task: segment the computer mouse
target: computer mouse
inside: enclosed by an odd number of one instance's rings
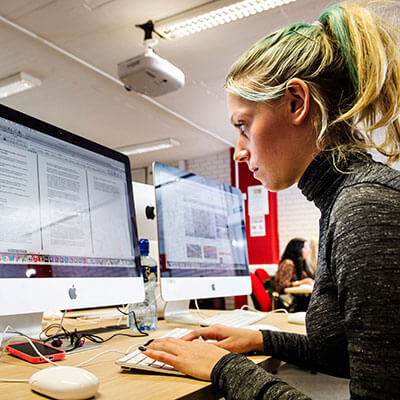
[[[81,400],[93,397],[97,392],[99,385],[99,380],[95,375],[88,371],[77,367],[65,366],[58,366],[56,367],[50,367],[39,371],[32,375],[29,381],[31,390],[52,398],[59,400]]]

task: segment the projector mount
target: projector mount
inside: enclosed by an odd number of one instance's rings
[[[148,20],[146,23],[142,24],[136,24],[135,26],[143,30],[144,32],[144,46],[147,53],[147,51],[151,51],[155,52],[155,47],[158,43],[158,39],[152,37],[154,32],[159,38],[166,39],[165,36],[164,36],[155,30],[154,24],[152,20]]]

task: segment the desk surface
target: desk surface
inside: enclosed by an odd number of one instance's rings
[[[313,286],[311,285],[304,284],[299,286],[289,287],[285,288],[284,291],[285,293],[296,294],[311,294],[313,289]]]
[[[209,400],[220,398],[210,383],[186,377],[172,376],[142,372],[126,372],[113,363],[124,355],[116,353],[107,353],[83,367],[96,375],[100,381],[99,391],[95,398],[100,400],[115,399],[119,400],[137,398],[142,400],[153,399]],[[98,348],[78,353],[68,355],[59,365],[69,365],[73,366],[94,356],[106,350],[114,349],[124,351],[131,345],[137,343],[142,343],[152,337],[160,337],[166,332],[178,326],[196,329],[195,326],[177,324],[160,320],[156,331],[150,333],[149,338],[133,338],[118,336]],[[0,360],[0,378],[19,379],[26,379],[40,369],[50,367],[46,364],[31,364],[4,353]],[[43,399],[45,398],[32,392],[27,383],[0,383],[0,400],[23,399]],[[294,325],[287,322],[286,314],[269,314],[265,319],[256,323],[274,325],[285,331],[299,333],[305,333],[304,326]],[[74,322],[74,327],[81,330],[95,327],[95,321],[86,321]],[[252,356],[253,361],[260,363],[264,361],[263,366],[268,367],[268,356]],[[100,324],[107,325],[114,321],[102,319]],[[105,338],[113,333],[100,335]],[[119,332],[131,333],[130,329]],[[65,325],[68,329],[68,320]]]

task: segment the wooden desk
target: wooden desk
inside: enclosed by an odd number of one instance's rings
[[[137,398],[143,400],[157,399],[170,400],[174,399],[189,400],[208,400],[217,399],[221,397],[210,383],[186,377],[171,376],[144,372],[126,372],[113,362],[124,355],[116,353],[107,353],[83,367],[96,375],[100,381],[100,387],[95,399],[100,400],[119,400]],[[191,328],[196,326],[175,324],[164,321],[159,321],[157,330],[150,333],[149,337],[143,338],[131,338],[119,336],[105,343],[99,348],[69,355],[58,365],[69,365],[73,366],[94,356],[106,350],[114,349],[124,351],[131,345],[137,343],[142,343],[152,337],[158,337],[178,326]],[[26,379],[40,369],[50,367],[46,364],[30,364],[5,353],[0,360],[0,378]],[[32,392],[26,383],[0,383],[0,400],[46,399],[44,397]],[[257,323],[274,325],[285,331],[299,333],[305,333],[304,326],[289,324],[286,318],[286,314],[269,314],[265,319]],[[94,320],[74,322],[74,326],[79,330],[94,327]],[[251,359],[268,369],[269,357],[263,356],[252,356]],[[106,320],[102,319],[100,324],[105,325],[112,324],[116,320]],[[100,335],[105,338],[113,333]],[[131,333],[130,329],[119,332]],[[71,323],[67,321],[65,327]]]
[[[311,294],[313,289],[312,285],[304,285],[306,284],[292,287],[288,287],[284,289],[284,292],[290,294]]]

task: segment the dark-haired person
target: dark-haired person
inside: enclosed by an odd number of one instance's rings
[[[304,196],[321,210],[318,263],[314,287],[306,317],[307,335],[270,331],[255,331],[218,326],[197,329],[180,340],[172,338],[151,342],[145,354],[200,379],[211,379],[227,399],[308,399],[308,397],[256,365],[240,353],[257,350],[282,360],[328,374],[350,378],[350,399],[386,400],[400,399],[400,172],[373,160],[366,151],[371,148],[386,156],[389,163],[400,160],[400,43],[398,27],[394,27],[368,7],[354,2],[344,2],[329,8],[312,24],[293,24],[267,36],[255,44],[233,66],[225,82],[231,121],[239,133],[234,157],[239,162],[246,162],[256,178],[269,190],[279,191],[297,183]],[[382,137],[375,138],[374,131],[378,128],[385,128]],[[392,14],[399,14],[399,2],[393,2]],[[201,337],[218,340],[215,344],[205,343]]]
[[[311,251],[308,242],[303,239],[295,238],[289,241],[282,255],[280,263],[274,279],[276,292],[281,293],[280,300],[281,306],[288,308],[291,311],[306,311],[309,303],[309,295],[301,295],[301,294],[294,296],[290,294],[284,294],[285,288],[301,286],[302,284],[313,285],[315,281],[307,274],[307,260],[309,257]]]
[[[314,284],[314,280],[308,275],[306,267],[306,262],[309,257],[310,252],[310,248],[307,241],[296,238],[289,241],[282,255],[278,269],[275,276],[275,288],[278,293],[283,293],[285,288],[298,286],[302,284],[307,284],[311,285]]]

